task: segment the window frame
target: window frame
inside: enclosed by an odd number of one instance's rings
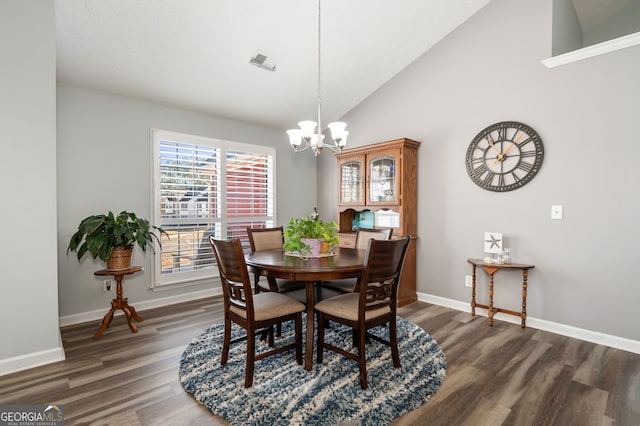
[[[151,169],[151,211],[152,223],[158,226],[163,226],[167,220],[162,218],[161,213],[160,180],[160,148],[161,142],[172,142],[186,145],[211,147],[220,150],[220,160],[218,165],[220,212],[219,218],[210,216],[203,219],[196,217],[175,220],[174,223],[184,222],[189,223],[208,222],[222,230],[227,230],[230,223],[248,221],[246,220],[263,221],[273,224],[277,223],[276,174],[276,148],[269,146],[251,144],[152,128],[150,134],[152,148]],[[271,157],[271,179],[272,185],[270,197],[273,204],[270,208],[273,216],[227,216],[226,212],[227,204],[227,154],[231,151],[239,151],[251,154],[266,155]],[[151,290],[160,290],[204,284],[219,276],[217,267],[209,268],[181,273],[161,274],[162,249],[158,248],[152,257]],[[175,207],[180,208],[180,201]]]

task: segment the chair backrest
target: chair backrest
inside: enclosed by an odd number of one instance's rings
[[[256,251],[274,249],[281,249],[283,245],[284,241],[283,226],[268,228],[247,228],[247,232],[252,252]]]
[[[357,249],[366,250],[370,239],[383,240],[389,240],[391,237],[393,229],[391,228],[380,228],[376,229],[358,228],[356,234],[356,239],[355,246]]]
[[[357,286],[360,292],[359,309],[359,314],[364,316],[365,311],[377,309],[388,306],[394,314],[396,310],[397,289],[403,262],[411,238],[407,237],[390,240],[382,240],[370,239],[365,260],[363,272],[358,281]]]
[[[240,240],[236,238],[228,240],[218,240],[210,236],[209,238],[219,271],[222,289],[223,289],[225,310],[232,306],[247,311],[247,321],[253,321],[253,303],[251,287],[247,268]]]

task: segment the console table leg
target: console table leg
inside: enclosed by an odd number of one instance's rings
[[[521,327],[524,328],[526,327],[526,308],[527,286],[528,269],[523,269],[523,281],[522,298],[522,302]]]
[[[471,308],[471,312],[472,316],[475,316],[476,300],[476,265],[472,265],[472,291]]]
[[[494,286],[494,273],[490,274],[489,289],[489,305],[488,310],[489,326],[493,326],[493,321],[494,311],[493,306]]]

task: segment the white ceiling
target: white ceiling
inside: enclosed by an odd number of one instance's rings
[[[317,90],[317,1],[306,0],[56,0],[57,58],[57,79],[83,86],[153,101],[197,111],[268,125],[284,129],[294,127],[301,119],[315,119]],[[485,0],[325,0],[322,4],[322,89],[323,123],[337,120],[489,2]],[[251,65],[248,60],[258,53],[264,54],[278,70],[270,72]]]

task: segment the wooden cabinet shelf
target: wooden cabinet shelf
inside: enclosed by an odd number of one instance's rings
[[[355,245],[355,227],[392,227],[394,236],[410,236],[412,240],[405,258],[398,294],[398,302],[400,306],[417,300],[416,289],[416,251],[417,227],[417,152],[420,142],[405,138],[348,149],[336,155],[338,168],[338,221],[341,245],[346,247]]]

